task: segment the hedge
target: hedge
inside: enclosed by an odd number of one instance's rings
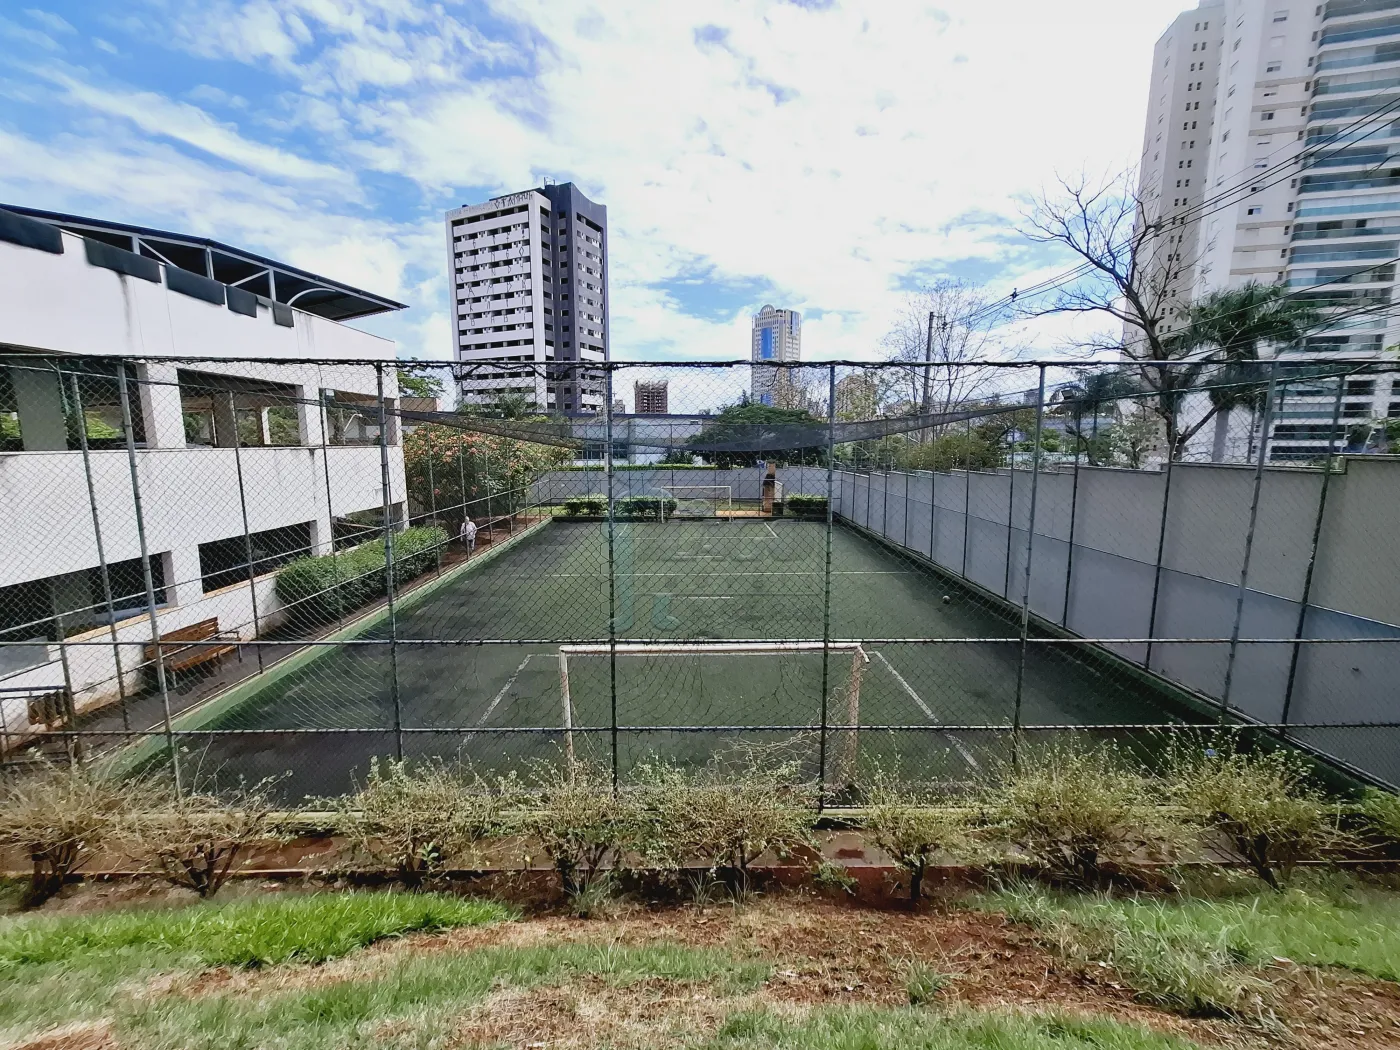
[[[385,572],[386,558],[384,542],[381,538],[343,552],[300,558],[284,566],[277,574],[276,592],[280,600],[298,614],[323,619],[330,619],[368,604],[385,593]],[[448,535],[442,528],[416,527],[394,534],[394,583],[400,586],[425,572],[436,560],[436,550],[447,543]]]
[[[615,504],[615,517],[625,519],[655,520],[672,515],[677,507],[677,500],[671,497],[641,496],[617,500]]]
[[[785,514],[800,518],[817,518],[826,519],[828,501],[826,496],[794,494],[786,496],[785,503]]]
[[[563,503],[563,517],[605,517],[607,512],[607,500],[602,497],[580,497],[567,499]]]

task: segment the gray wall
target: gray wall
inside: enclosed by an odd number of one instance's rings
[[[1038,477],[1029,594],[1032,612],[1084,638],[1186,638],[1203,642],[1109,643],[1108,648],[1215,700],[1224,699],[1236,610],[1242,610],[1228,700],[1232,709],[1264,722],[1289,722],[1400,722],[1400,549],[1400,460],[1347,460],[1345,472],[1332,477],[1299,645],[1295,645],[1323,479],[1318,471],[1268,468],[1263,475],[1246,587],[1241,587],[1254,482],[1252,467],[1179,463],[1174,469],[1163,531],[1166,474],[1091,467]],[[1016,472],[864,475],[840,472],[834,488],[836,513],[1018,605],[1023,597],[1032,475]],[[1315,747],[1391,783],[1400,783],[1400,729],[1369,728],[1296,731]],[[1307,644],[1307,639],[1379,639],[1374,643]],[[1287,680],[1297,652],[1291,701]],[[1159,541],[1162,547],[1160,580],[1156,567]]]

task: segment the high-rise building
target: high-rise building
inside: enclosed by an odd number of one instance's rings
[[[1140,183],[1144,221],[1160,223],[1169,240],[1164,252],[1180,269],[1172,288],[1183,305],[1214,291],[1256,282],[1286,282],[1292,296],[1314,303],[1326,320],[1294,347],[1264,348],[1279,357],[1281,378],[1289,376],[1288,356],[1299,353],[1365,361],[1400,340],[1400,322],[1390,309],[1400,248],[1400,170],[1389,166],[1400,145],[1400,4],[1395,0],[1338,0],[1301,6],[1288,0],[1207,0],[1177,19],[1157,44]],[[1348,425],[1400,411],[1400,393],[1387,379],[1359,377],[1346,383],[1338,426],[1332,424],[1339,387],[1335,381],[1290,385],[1282,407],[1275,408],[1266,451],[1271,461],[1310,460],[1325,455],[1331,442],[1339,449]],[[1238,458],[1258,446],[1258,424],[1248,408],[1237,408],[1197,435],[1189,451],[1198,458]]]
[[[587,199],[571,182],[532,189],[453,209],[446,214],[450,272],[452,276],[454,357],[461,362],[461,399],[466,404],[487,404],[506,394],[523,394],[546,410],[597,412],[604,404],[602,376],[580,365],[609,360],[606,208]]]
[[[801,339],[801,313],[766,305],[753,317],[751,348],[751,397],[755,402],[778,407],[799,407],[805,400],[805,393],[793,370],[772,366],[781,363],[794,363],[800,361]]]
[[[636,414],[658,414],[663,415],[668,413],[668,381],[637,381],[634,386],[634,409]]]

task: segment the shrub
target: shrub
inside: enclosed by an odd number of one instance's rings
[[[563,504],[563,517],[605,517],[607,513],[607,500],[602,497],[581,497],[577,498],[566,499]]]
[[[1019,762],[1004,764],[990,797],[990,809],[1013,843],[1033,861],[1057,875],[1093,885],[1103,882],[1105,861],[1126,867],[1140,858],[1165,859],[1182,839],[1182,829],[1165,820],[1145,774],[1130,765],[1112,744],[1087,745],[1072,739],[1036,751],[1022,746]]]
[[[865,790],[866,810],[863,826],[873,843],[891,858],[908,877],[910,906],[915,907],[920,899],[925,871],[941,853],[959,858],[967,858],[979,849],[978,835],[973,825],[973,814],[964,809],[948,808],[949,800],[926,787],[901,785],[891,773],[877,769]]]
[[[277,597],[298,615],[325,620],[356,610],[385,594],[385,568],[387,559],[383,539],[365,543],[346,551],[297,559],[278,570],[276,585]],[[396,586],[411,581],[435,563],[438,551],[449,539],[445,530],[434,527],[414,527],[394,535],[394,579]]]
[[[819,518],[824,519],[827,515],[827,497],[823,496],[796,494],[787,494],[785,498],[785,514],[800,518]]]
[[[483,841],[511,831],[507,815],[519,794],[512,780],[504,779],[493,782],[455,770],[437,759],[410,767],[401,761],[372,760],[366,784],[352,795],[335,801],[339,826],[353,851],[394,870],[402,883],[416,889],[452,862],[477,864],[476,851]]]
[[[906,992],[910,1005],[916,1007],[930,1005],[938,999],[951,981],[949,975],[939,972],[926,964],[916,960],[908,965],[906,975]]]
[[[251,849],[284,841],[273,820],[277,802],[274,778],[251,785],[241,782],[237,788],[219,795],[198,790],[177,796],[172,792],[154,800],[159,804],[128,814],[116,836],[126,853],[141,862],[155,864],[169,882],[194,890],[202,898],[214,897],[241,858]]]
[[[751,762],[736,770],[726,770],[720,758],[706,768],[694,771],[658,764],[639,769],[641,815],[638,848],[646,861],[671,871],[698,860],[711,874],[723,874],[735,889],[742,891],[749,885],[750,865],[759,856],[770,851],[783,859],[812,844],[816,797],[813,788],[800,783],[800,772],[795,762],[780,762],[766,766]]]
[[[119,779],[102,770],[74,765],[57,765],[44,761],[36,771],[17,777],[5,785],[0,797],[0,844],[26,851],[32,863],[32,874],[25,900],[26,906],[36,906],[56,894],[66,879],[80,869],[110,837],[127,814],[143,805],[150,789],[144,781]]]
[[[571,760],[562,764],[543,762],[533,764],[528,783],[532,813],[525,826],[558,872],[564,893],[573,900],[584,894],[598,875],[636,841],[637,811],[628,796],[613,793],[610,771],[592,764]]]
[[[1246,863],[1267,885],[1278,890],[1280,873],[1286,877],[1297,863],[1319,857],[1344,842],[1338,826],[1339,808],[1328,803],[1322,792],[1308,782],[1312,767],[1296,752],[1280,750],[1248,752],[1236,748],[1234,738],[1225,738],[1208,747],[1174,746],[1169,757],[1168,796],[1183,809],[1188,819],[1219,834],[1219,844],[1235,859]]]
[[[1362,799],[1361,812],[1372,831],[1389,844],[1400,844],[1400,797],[1391,792],[1368,788]]]
[[[615,517],[626,520],[658,520],[673,514],[677,506],[677,501],[670,497],[640,496],[620,499],[615,502]]]

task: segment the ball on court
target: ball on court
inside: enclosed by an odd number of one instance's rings
[[[942,598],[942,603],[946,605],[951,603],[951,597],[948,595],[944,595]]]

